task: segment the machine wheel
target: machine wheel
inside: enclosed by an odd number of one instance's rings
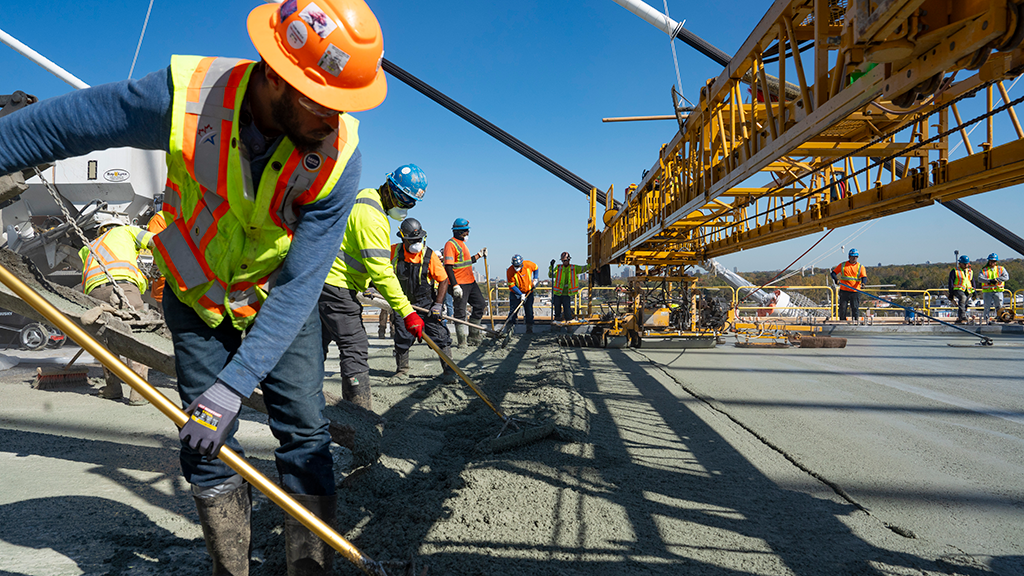
[[[21,330],[19,335],[21,344],[24,348],[34,351],[40,350],[46,347],[49,338],[49,334],[45,327],[38,323],[30,323]]]
[[[65,335],[58,329],[54,328],[47,328],[50,332],[50,338],[48,338],[47,344],[50,348],[59,349],[63,347],[67,342],[70,339]],[[54,335],[59,335],[64,337],[56,341],[53,338]]]

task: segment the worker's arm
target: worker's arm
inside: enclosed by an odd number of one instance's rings
[[[6,174],[47,162],[69,158],[108,148],[125,147],[166,151],[169,147],[171,119],[171,87],[169,68],[148,75],[140,80],[128,80],[75,91],[36,103],[0,119],[0,174]]]
[[[277,364],[313,311],[323,287],[324,281],[342,243],[348,217],[358,191],[361,169],[361,153],[358,148],[350,159],[336,185],[328,196],[300,209],[300,218],[276,284],[261,307],[254,325],[229,363],[217,378],[244,397],[249,397],[258,384]]]
[[[437,295],[435,299],[435,304],[444,304],[449,286],[449,281],[446,269],[441,263],[436,251],[431,251],[431,258],[428,265],[428,274],[434,281],[438,282]]]
[[[997,276],[996,281],[999,282],[1005,282],[1009,280],[1009,276],[1007,271],[1005,267],[1000,267],[1001,273]]]
[[[951,270],[948,277],[948,291],[951,298],[954,291],[955,281],[956,275],[955,270]]]
[[[395,312],[403,318],[414,311],[400,284],[391,262],[389,240],[390,229],[387,216],[376,212],[371,224],[355,231],[356,244],[360,250],[359,259],[363,264],[374,285]]]

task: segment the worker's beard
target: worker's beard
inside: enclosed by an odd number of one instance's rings
[[[294,99],[293,89],[287,91],[271,103],[271,111],[272,117],[276,124],[281,127],[284,134],[293,144],[300,153],[314,152],[320,148],[323,142],[335,130],[329,126],[324,125],[318,130],[311,134],[300,133],[297,128],[301,123],[297,109],[298,105]]]

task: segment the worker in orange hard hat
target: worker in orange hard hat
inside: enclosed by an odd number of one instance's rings
[[[381,70],[383,38],[379,22],[364,0],[290,0],[256,7],[247,17],[248,30],[261,62],[215,57],[173,56],[168,67],[143,78],[98,86],[33,104],[0,118],[0,173],[4,174],[69,156],[123,145],[167,152],[168,180],[161,212],[168,226],[154,239],[154,258],[168,285],[161,305],[174,341],[179,395],[191,418],[180,431],[182,470],[194,496],[215,575],[248,573],[250,497],[247,482],[214,456],[224,444],[241,453],[234,436],[241,402],[260,385],[265,395],[271,430],[280,443],[275,452],[281,487],[328,524],[334,523],[336,502],[329,432],[323,416],[321,333],[316,304],[325,278],[337,254],[359,184],[358,122],[347,113],[374,108],[386,98],[386,80]],[[333,549],[289,517],[284,527],[288,573],[331,574]]]

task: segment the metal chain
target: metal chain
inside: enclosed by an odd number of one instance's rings
[[[48,182],[42,173],[37,167],[33,167],[35,173],[43,183],[46,189],[53,198],[57,205],[60,209],[66,222],[72,227],[89,252],[94,255],[92,248],[83,231],[79,226],[68,210],[64,202],[57,191],[54,185]],[[103,262],[101,258],[94,258],[107,278],[124,307],[131,311],[136,311],[134,307],[129,302],[126,294],[110,273]]]

